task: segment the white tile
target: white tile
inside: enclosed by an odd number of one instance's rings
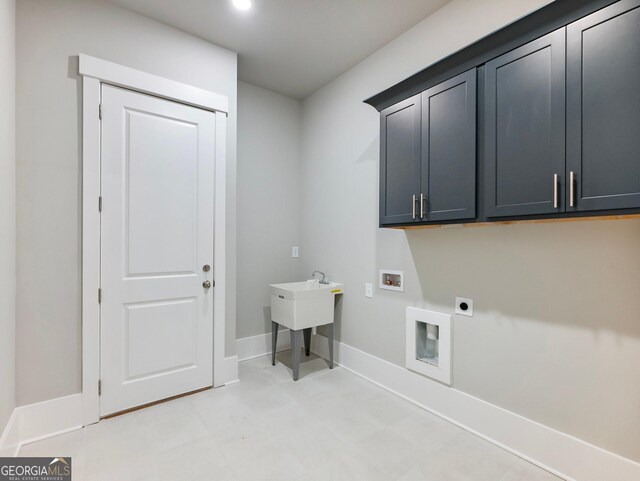
[[[314,398],[320,394],[330,391],[330,387],[324,384],[318,382],[312,377],[308,377],[297,380],[297,382],[288,382],[279,384],[279,388],[294,401],[302,401]]]
[[[231,463],[245,458],[248,456],[256,456],[274,446],[275,442],[274,435],[265,424],[260,421],[250,420],[230,427],[216,434],[218,441],[218,445],[226,460]]]
[[[257,416],[238,399],[228,403],[211,403],[207,405],[201,405],[197,410],[197,412],[210,433],[218,437],[224,436],[224,432],[228,429],[238,424],[252,420],[257,420]]]
[[[209,432],[196,412],[155,424],[146,428],[148,438],[155,451],[165,451],[169,449],[178,447],[182,445],[208,436]]]
[[[404,437],[393,430],[394,429],[387,428],[356,444],[355,448],[362,458],[380,470],[389,479],[396,479],[407,473],[411,467],[420,462],[422,458],[422,452],[418,449],[416,439],[412,440]]]
[[[413,467],[405,474],[396,480],[399,481],[427,481],[427,480],[424,476],[421,471],[418,467]]]
[[[297,433],[281,438],[277,444],[287,446],[307,471],[311,472],[317,467],[328,462],[328,460],[338,453],[349,449],[340,439],[319,423],[311,423],[301,427]]]
[[[234,472],[241,481],[293,481],[306,474],[304,468],[294,455],[286,447],[280,446],[273,446],[267,449],[263,450],[256,453],[251,451],[245,453],[245,456],[230,463]]]
[[[462,431],[458,427],[423,410],[422,411],[413,413],[390,426],[390,429],[407,439],[412,440],[416,448],[424,455],[430,454],[436,451],[454,439]]]
[[[182,445],[178,447],[163,451],[157,453],[154,458],[161,481],[171,481],[175,480],[188,481],[194,480],[206,475],[210,472],[226,466],[226,460],[213,437],[207,437]]]
[[[345,382],[340,388],[343,397],[353,403],[358,404],[371,400],[379,396],[384,390],[378,386],[368,381],[351,374],[351,382]]]
[[[314,417],[310,415],[309,411],[298,403],[292,403],[269,411],[261,417],[264,424],[276,438],[287,438],[294,437],[303,432],[316,432],[314,428],[321,425]]]
[[[333,370],[329,369],[329,365],[328,361],[312,353],[308,357],[304,355],[304,350],[301,350],[301,354],[299,368],[299,380],[308,379],[315,379],[322,375],[336,371],[335,365]],[[274,372],[278,373],[278,379],[282,382],[288,382],[292,380],[292,369],[291,350],[283,351],[278,353],[276,366],[266,370],[263,374],[272,376]],[[286,377],[281,375],[286,373]],[[280,369],[279,373],[278,368]]]
[[[313,479],[317,481],[390,481],[387,477],[374,466],[366,461],[354,450],[348,448],[342,451],[335,453],[327,462],[320,465],[311,473]]]
[[[504,476],[499,481],[561,481],[561,479],[523,460],[518,460]]]
[[[292,379],[292,370],[290,366],[290,362],[284,363],[281,359],[277,359],[275,367],[270,364],[263,366],[260,371],[260,374],[273,383],[277,384],[290,382]],[[299,373],[302,374],[306,371],[304,362],[302,359],[300,364],[301,368]],[[300,377],[304,379],[305,375]]]
[[[263,356],[239,363],[239,378],[243,380],[245,379],[247,375],[255,374],[259,374],[261,370],[270,365],[270,357],[266,356]]]
[[[458,436],[438,450],[428,456],[418,465],[419,471],[427,481],[497,481],[517,462],[518,458],[484,440],[466,432],[461,432]]]
[[[205,474],[199,477],[194,479],[193,481],[240,481],[233,471],[229,466],[224,466],[220,467],[216,467],[211,469]],[[182,478],[176,476],[175,481],[182,481]]]
[[[263,415],[267,415],[269,411],[291,404],[294,401],[275,385],[269,387],[254,393],[247,393],[242,399],[242,403],[255,413]]]
[[[324,419],[323,422],[331,432],[348,445],[353,445],[367,438],[384,429],[384,425],[380,423],[375,419],[355,407],[350,407],[332,413],[332,415]]]
[[[113,467],[107,466],[99,470],[95,469],[85,471],[85,481],[112,481],[116,480],[121,481],[159,480],[159,476],[154,463],[150,457],[141,457],[143,458],[132,459],[125,463]]]
[[[336,393],[330,390],[326,391],[323,391],[312,397],[299,400],[299,404],[305,408],[314,418],[323,421],[330,419],[337,413],[354,409],[354,405],[343,397]]]
[[[117,468],[121,466],[125,466],[133,461],[151,456],[153,451],[146,433],[141,429],[128,432],[113,432],[95,431],[91,432],[87,431],[85,441],[85,467],[87,475]]]
[[[80,430],[25,446],[20,451],[21,456],[72,456],[74,481],[449,481],[558,481],[555,477],[538,468],[341,368],[327,369],[326,361],[315,357],[303,358],[300,381],[294,382],[291,377],[289,352],[278,354],[278,366],[271,366],[268,356],[240,363],[241,383],[214,389],[100,422]]]
[[[416,412],[416,408],[403,399],[389,393],[384,392],[379,395],[371,399],[365,401],[359,404],[358,408],[368,414],[379,422],[387,425],[391,425]]]
[[[241,381],[225,388],[230,391],[236,391],[241,394],[254,394],[260,390],[270,388],[274,384],[270,381],[259,372],[249,374],[243,377]]]
[[[0,449],[0,457],[10,457],[14,456],[16,449],[15,447],[10,447],[8,448]]]

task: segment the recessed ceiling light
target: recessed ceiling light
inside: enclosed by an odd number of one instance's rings
[[[241,10],[248,10],[250,9],[252,5],[251,0],[232,0],[233,5],[238,9]]]

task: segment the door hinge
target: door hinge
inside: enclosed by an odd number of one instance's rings
[[[103,116],[103,108],[102,104],[99,104],[99,119],[102,120]]]
[[[98,383],[98,392],[99,396],[100,396],[102,392],[102,387],[101,389],[102,383],[101,385],[101,380],[99,380]]]
[[[102,212],[102,196],[99,196],[98,204],[99,210],[99,212]]]
[[[102,291],[100,287],[98,290],[98,302],[101,303],[102,299]]]

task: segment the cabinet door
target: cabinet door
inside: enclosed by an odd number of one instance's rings
[[[640,208],[640,0],[619,2],[567,26],[567,175],[575,180],[567,196],[567,210],[574,211],[632,208]]]
[[[564,204],[560,189],[564,182],[565,162],[565,29],[560,29],[512,51],[487,63],[485,69],[486,78],[485,92],[486,108],[485,112],[486,195],[487,215],[491,217],[544,214],[564,211]]]
[[[381,148],[380,171],[380,225],[404,224],[417,221],[417,204],[413,199],[420,194],[420,109],[420,94],[381,111],[381,132],[380,136]]]
[[[452,220],[474,218],[476,213],[476,70],[474,68],[422,93],[422,188],[421,193],[425,196],[421,208],[422,220],[431,221]]]

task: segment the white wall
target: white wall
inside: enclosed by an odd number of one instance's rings
[[[301,135],[302,115],[301,102],[259,87],[240,82],[238,86],[238,195],[237,338],[243,338],[263,334],[271,330],[269,284],[304,279],[303,258],[291,258],[291,246],[300,246],[302,214],[301,197]],[[305,256],[305,250],[301,248],[300,255]]]
[[[455,296],[472,297],[475,302],[474,318],[455,316],[453,338],[453,387],[632,459],[640,461],[640,377],[637,370],[640,365],[640,221],[599,221],[407,231],[378,228],[379,114],[362,101],[432,63],[544,4],[547,0],[512,1],[508,0],[455,0],[305,100],[303,106],[304,217],[303,226],[306,267],[326,271],[334,280],[346,283],[341,322],[336,327],[338,336],[347,344],[394,363],[404,366],[405,344],[405,306],[417,306],[452,313]],[[403,293],[375,290],[373,299],[364,298],[364,282],[374,282],[379,268],[405,270],[407,291]]]
[[[235,353],[235,246],[236,122],[237,57],[234,53],[182,32],[100,0],[20,0],[17,11],[17,165],[18,241],[17,352],[17,400],[20,405],[80,392],[81,386],[81,137],[80,131],[81,85],[77,72],[77,54],[84,53],[223,94],[229,97],[230,111],[228,126],[227,298],[226,357]]]
[[[0,0],[0,435],[15,405],[15,288],[16,280],[15,257],[16,242],[15,202],[15,0]]]

